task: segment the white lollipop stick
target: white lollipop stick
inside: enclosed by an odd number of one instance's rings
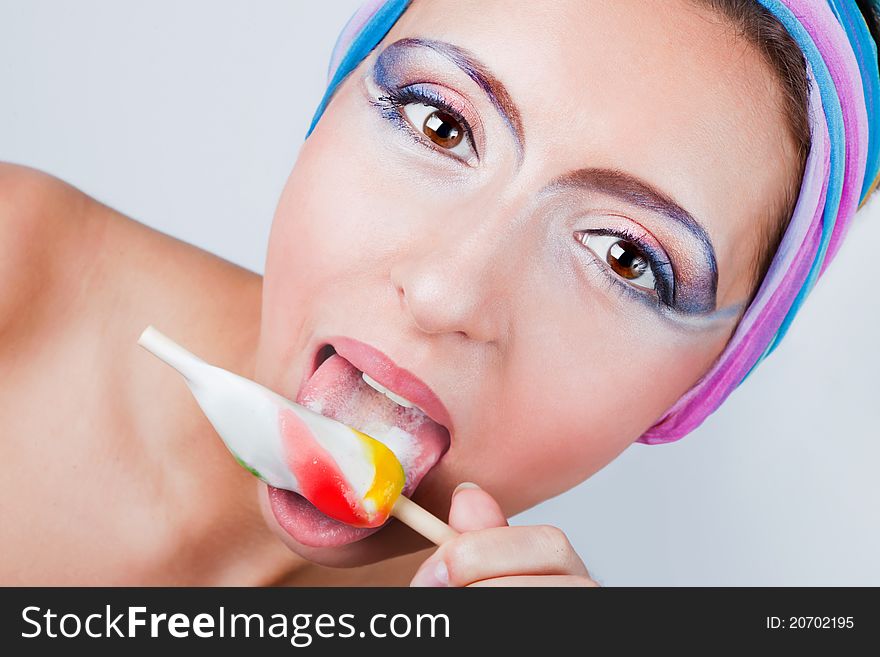
[[[308,478],[315,475],[306,468],[297,473],[292,471],[289,436],[286,443],[279,417],[285,413],[298,428],[296,449],[317,445],[321,455],[329,454],[332,460],[331,466],[341,473],[352,491],[361,501],[357,521],[367,523],[359,526],[376,526],[392,515],[437,545],[457,536],[457,532],[432,514],[399,493],[403,483],[403,470],[391,451],[370,437],[330,418],[325,417],[287,399],[260,384],[205,362],[150,325],[141,334],[137,343],[182,374],[197,402],[229,450],[241,465],[270,485],[300,493],[324,512],[320,499],[310,499]],[[377,482],[382,476],[393,482],[396,475],[400,477],[397,488],[378,501],[371,496]],[[337,518],[346,522],[357,523],[345,518]]]

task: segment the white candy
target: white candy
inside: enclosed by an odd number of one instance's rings
[[[281,409],[291,410],[307,426],[313,439],[330,454],[354,492],[363,499],[374,480],[375,467],[361,440],[353,439],[353,429],[293,402],[255,382],[205,362],[150,326],[140,336],[138,343],[182,374],[201,408],[227,447],[242,464],[267,483],[275,487],[302,493],[295,474],[290,470],[280,423]]]

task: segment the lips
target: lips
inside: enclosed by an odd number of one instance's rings
[[[411,373],[398,367],[378,350],[350,338],[334,338],[331,344],[318,352],[315,371],[304,379],[296,399],[302,405],[370,435],[388,446],[395,454],[403,467],[406,477],[403,494],[410,496],[427,473],[438,462],[449,446],[449,415],[442,403],[427,386]],[[381,528],[356,528],[330,518],[322,513],[299,494],[269,486],[269,500],[276,520],[298,543],[314,547],[336,547],[362,539]],[[387,389],[414,404],[414,408],[405,408],[364,382],[363,372]]]

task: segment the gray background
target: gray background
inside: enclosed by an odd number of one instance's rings
[[[0,0],[0,159],[32,165],[58,175],[124,213],[256,271],[261,271],[273,209],[322,91],[329,53],[338,32],[357,4],[354,0],[321,3],[292,0],[151,2]],[[655,447],[635,445],[584,484],[513,519],[517,523],[549,523],[563,527],[595,576],[605,585],[880,585],[880,482],[876,474],[880,453],[880,404],[877,399],[880,352],[874,337],[880,316],[874,256],[880,243],[880,200],[861,213],[833,266],[814,291],[783,344],[702,427],[679,443]]]

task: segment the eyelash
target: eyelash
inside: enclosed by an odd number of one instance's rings
[[[465,136],[474,152],[479,157],[472,129],[468,122],[456,108],[452,106],[436,92],[416,86],[411,86],[400,89],[385,89],[385,94],[371,101],[374,106],[378,107],[384,117],[400,130],[409,135],[418,143],[455,160],[462,162],[461,158],[436,145],[420,131],[416,130],[402,112],[402,108],[411,103],[419,103],[433,107],[453,117],[465,131]]]
[[[652,247],[646,244],[642,236],[623,227],[612,229],[598,229],[580,230],[575,233],[581,235],[586,234],[591,235],[614,236],[633,244],[647,256],[658,289],[653,294],[628,283],[614,272],[603,262],[598,262],[598,257],[594,253],[593,260],[603,272],[615,285],[618,290],[635,300],[644,303],[648,301],[650,296],[655,298],[660,309],[674,309],[673,293],[674,289],[674,279],[670,282],[663,272],[671,269],[671,262],[660,258]]]
[[[411,103],[419,103],[437,108],[455,118],[461,125],[472,148],[479,158],[472,130],[468,122],[456,108],[452,106],[438,94],[431,90],[416,86],[410,86],[399,89],[384,89],[385,94],[370,102],[380,110],[383,117],[390,121],[394,126],[413,138],[415,142],[436,152],[461,162],[461,158],[437,146],[420,131],[415,128],[403,113],[402,108]],[[670,268],[670,262],[659,257],[653,248],[646,243],[643,237],[625,228],[596,230],[580,230],[578,234],[605,235],[613,235],[634,244],[647,256],[658,287],[654,294],[638,289],[625,281],[594,257],[594,261],[608,278],[615,284],[616,289],[634,300],[644,303],[655,297],[660,309],[674,309],[673,295],[674,279],[671,284],[662,273]]]

